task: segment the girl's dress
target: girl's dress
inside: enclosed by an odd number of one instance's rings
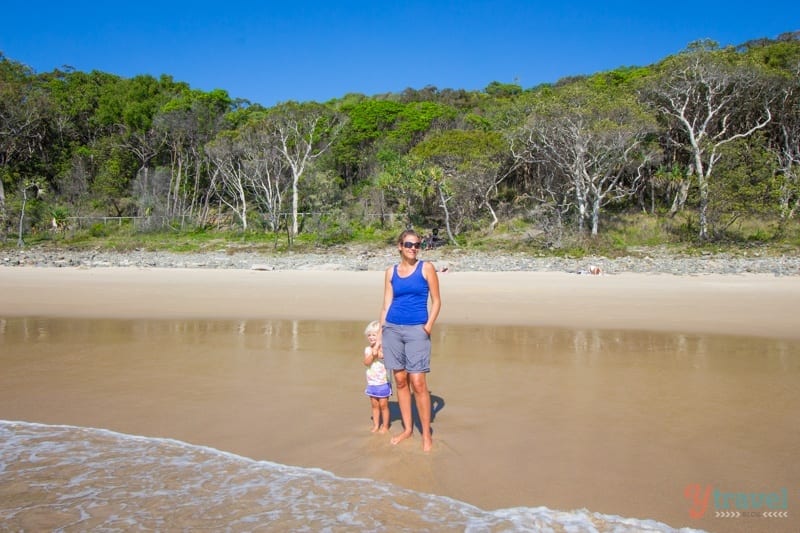
[[[387,398],[391,396],[392,390],[388,378],[388,374],[385,366],[381,359],[375,359],[366,370],[367,387],[365,391],[366,395],[377,398]]]

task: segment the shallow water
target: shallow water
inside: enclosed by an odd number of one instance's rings
[[[434,401],[434,451],[423,455],[416,440],[392,447],[384,436],[369,434],[369,410],[359,358],[363,346],[362,323],[306,321],[89,320],[0,318],[0,419],[26,422],[0,424],[0,519],[12,529],[156,528],[265,529],[394,529],[401,521],[407,529],[490,530],[564,528],[611,530],[669,529],[653,521],[718,531],[789,531],[797,529],[800,433],[796,420],[800,405],[800,341],[671,333],[441,325],[434,333],[433,373],[428,377]],[[724,493],[788,493],[788,518],[768,518],[760,511],[735,518],[717,517],[713,498],[703,518],[691,518],[685,488],[692,483]],[[399,429],[399,414],[392,400],[394,430]]]
[[[431,531],[580,530],[672,531],[668,526],[649,520],[635,520],[584,511],[565,513],[541,507],[485,511],[450,498],[425,494],[366,479],[342,479],[324,471],[256,461],[172,440],[128,436],[103,430],[13,422],[0,422],[0,439],[4,443],[0,458],[0,469],[2,473],[0,515],[5,528],[36,531],[56,529],[66,531],[146,529],[150,530],[269,531]]]

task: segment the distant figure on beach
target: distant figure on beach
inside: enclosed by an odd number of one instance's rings
[[[371,432],[387,433],[389,427],[390,417],[388,399],[392,393],[391,384],[389,383],[387,371],[383,361],[383,356],[378,346],[378,337],[380,333],[380,322],[374,320],[366,326],[365,333],[369,345],[365,347],[363,361],[366,368],[366,375],[367,385],[365,393],[370,398],[373,426]]]
[[[377,347],[382,348],[386,367],[393,373],[404,432],[391,438],[392,445],[411,437],[413,431],[411,401],[412,389],[420,419],[423,451],[432,450],[431,417],[431,400],[425,375],[430,371],[431,345],[431,332],[441,308],[438,274],[433,264],[417,258],[421,245],[421,236],[413,230],[405,230],[398,239],[399,263],[386,269],[385,276],[383,304],[380,321],[382,328]],[[428,298],[432,304],[428,310]]]
[[[439,228],[434,228],[427,236],[423,238],[422,245],[423,249],[430,249],[435,248],[443,244],[443,240],[439,236]]]
[[[583,269],[578,271],[579,274],[586,275],[602,275],[603,273],[602,269],[598,266],[594,265],[589,265],[587,269]]]

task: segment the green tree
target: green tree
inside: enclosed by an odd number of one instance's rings
[[[171,217],[185,215],[194,215],[201,205],[203,194],[203,187],[207,178],[207,159],[203,147],[227,126],[227,114],[233,110],[234,104],[226,92],[218,89],[207,93],[195,90],[186,90],[165,104],[154,118],[154,130],[160,133],[159,137],[163,137],[169,152],[169,162],[170,178],[162,208],[164,214]]]
[[[457,111],[452,107],[431,101],[411,102],[404,103],[386,99],[370,99],[357,101],[353,106],[341,105],[341,112],[347,115],[348,120],[332,149],[333,160],[337,170],[344,178],[347,185],[353,185],[362,180],[366,179],[380,168],[378,154],[388,150],[401,155],[405,154],[431,130],[449,127],[457,117]]]
[[[479,210],[485,208],[490,213],[492,220],[490,229],[494,228],[498,220],[492,204],[498,186],[509,174],[511,164],[507,164],[510,154],[509,147],[503,136],[496,132],[477,130],[446,130],[433,133],[411,150],[410,155],[420,161],[423,166],[434,166],[440,170],[441,180],[433,180],[434,184],[441,185],[442,180],[447,180],[447,187],[439,186],[439,196],[440,204],[445,213],[445,222],[450,240],[454,242],[454,233],[460,233],[460,228],[469,222],[475,223],[479,218]],[[445,194],[445,190],[450,191],[450,195]]]
[[[376,155],[380,148],[379,140],[385,137],[394,126],[403,107],[402,103],[386,100],[369,99],[358,101],[353,105],[346,103],[340,106],[341,112],[347,115],[348,119],[340,134],[331,149],[337,170],[348,185],[352,185],[368,177],[377,167]]]
[[[44,194],[45,190],[44,186],[39,180],[31,179],[25,179],[20,185],[20,192],[22,200],[19,217],[17,246],[20,247],[24,246],[23,233],[26,210],[29,199],[29,194],[33,194],[32,198],[35,199]]]
[[[97,118],[101,99],[106,87],[114,84],[120,79],[112,75],[96,71],[86,73],[67,67],[63,70],[56,70],[41,76],[50,95],[53,105],[53,112],[51,118],[58,139],[65,145],[71,144],[87,146],[104,133]]]
[[[425,223],[428,215],[427,208],[435,191],[433,185],[427,174],[410,158],[401,156],[388,151],[383,153],[381,158],[383,167],[377,176],[376,181],[378,188],[384,192],[387,204],[391,206],[405,218],[404,226],[413,226]]]
[[[49,100],[46,94],[36,82],[32,72],[29,68],[17,62],[8,59],[0,52],[0,239],[5,237],[8,222],[6,208],[6,186],[17,186],[15,167],[34,158],[41,149],[47,130],[46,118],[49,111]]]
[[[97,166],[96,173],[90,185],[90,192],[95,206],[103,215],[122,216],[129,216],[135,214],[135,203],[131,196],[130,184],[137,172],[138,165],[134,156],[129,150],[125,149],[118,139],[112,136],[108,136],[100,139],[94,143],[91,152]]]
[[[655,125],[650,117],[631,94],[614,88],[598,87],[588,80],[563,86],[551,92],[543,92],[524,126],[520,130],[515,140],[513,152],[516,159],[523,162],[545,164],[563,178],[577,210],[579,230],[583,232],[585,221],[591,221],[591,235],[597,235],[601,209],[607,204],[632,195],[642,177],[642,169],[653,157],[644,144]],[[554,188],[559,189],[563,186],[556,184]]]
[[[731,49],[720,49],[715,42],[702,41],[693,44],[685,51],[662,62],[654,76],[647,79],[641,94],[645,101],[664,117],[670,128],[670,141],[684,149],[690,157],[689,173],[697,182],[700,200],[699,213],[699,237],[707,240],[709,232],[708,211],[709,199],[709,182],[714,178],[714,167],[723,155],[722,148],[726,144],[749,136],[768,125],[772,119],[771,106],[774,95],[770,90],[770,81],[766,73],[751,62],[744,61]]]
[[[428,132],[435,128],[440,129],[447,128],[455,118],[458,113],[453,108],[432,102],[413,102],[405,105],[398,115],[395,126],[390,132],[388,137],[394,148],[400,153],[404,153],[421,141]]]
[[[303,104],[288,102],[272,108],[264,119],[264,127],[270,139],[270,143],[276,147],[277,153],[287,165],[291,173],[292,181],[292,222],[290,230],[291,237],[297,236],[299,229],[298,219],[299,195],[299,183],[313,162],[329,149],[347,118],[320,104]]]
[[[493,81],[484,89],[485,93],[493,97],[509,97],[516,96],[522,93],[522,87],[516,83],[502,83],[497,81]]]
[[[740,139],[722,146],[721,152],[722,156],[717,165],[718,177],[709,184],[710,190],[708,212],[710,227],[714,229],[714,236],[724,236],[728,229],[741,220],[746,219],[769,220],[774,218],[779,207],[778,199],[781,193],[780,177],[776,171],[777,162],[769,151],[764,149],[765,144],[763,131],[749,137]]]
[[[209,188],[220,201],[231,209],[239,219],[242,225],[242,229],[246,231],[248,226],[248,218],[249,198],[247,186],[248,167],[246,161],[249,148],[246,143],[242,141],[242,133],[238,131],[226,131],[221,132],[210,142],[206,145],[205,150],[212,163],[212,169],[211,182]]]
[[[777,96],[773,105],[773,113],[774,119],[768,128],[768,134],[764,140],[765,147],[772,155],[777,165],[777,176],[780,192],[778,199],[780,218],[783,224],[792,219],[800,206],[800,41],[791,41],[766,46],[752,52],[753,56],[772,67],[778,72],[779,80],[776,87]]]

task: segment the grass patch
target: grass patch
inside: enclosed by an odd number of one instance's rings
[[[499,223],[494,231],[474,231],[456,236],[457,244],[443,244],[443,252],[469,251],[492,253],[526,254],[537,257],[558,257],[581,258],[587,256],[618,257],[627,255],[638,256],[650,255],[655,248],[661,253],[690,256],[724,253],[741,256],[762,255],[797,255],[800,248],[800,222],[796,221],[780,224],[775,221],[741,220],[714,239],[701,242],[697,237],[696,215],[688,212],[671,217],[638,213],[616,213],[604,221],[599,235],[579,234],[563,227],[539,225],[534,221],[518,218]],[[377,225],[359,225],[350,223],[346,228],[340,219],[325,224],[309,225],[296,237],[290,240],[286,232],[274,233],[258,229],[245,231],[196,228],[138,231],[129,224],[96,224],[88,228],[60,233],[42,232],[25,236],[25,246],[57,249],[127,251],[159,251],[183,253],[198,253],[211,252],[232,254],[245,251],[269,254],[314,252],[344,246],[373,247],[380,249],[393,245],[402,228]],[[7,235],[0,248],[8,250],[18,250],[16,237]],[[443,229],[439,236],[447,237]]]

